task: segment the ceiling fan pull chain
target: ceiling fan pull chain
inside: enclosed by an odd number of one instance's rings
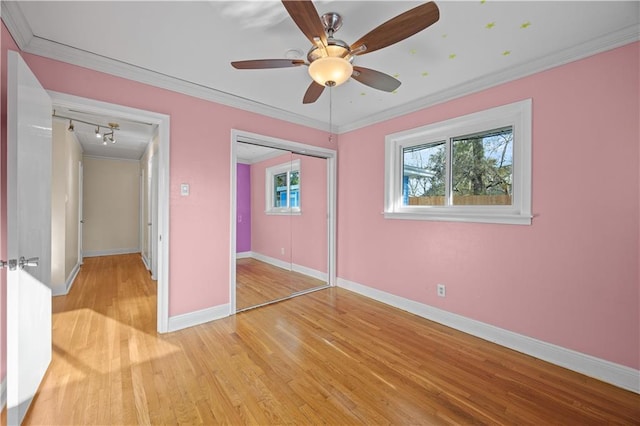
[[[333,142],[333,136],[332,115],[332,97],[333,87],[329,85],[329,139],[328,137],[329,142]]]

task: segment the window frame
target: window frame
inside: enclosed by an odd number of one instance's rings
[[[531,167],[532,99],[521,101],[485,110],[417,128],[385,136],[385,194],[384,215],[385,219],[399,219],[491,223],[530,225],[532,217],[531,210]],[[513,166],[512,205],[481,206],[461,205],[431,206],[406,206],[402,204],[403,158],[403,150],[414,146],[445,141],[447,167],[451,166],[450,149],[452,139],[470,134],[479,133],[509,126],[513,129]],[[445,197],[450,197],[451,173],[447,174]]]
[[[301,214],[302,188],[301,181],[301,165],[300,158],[289,162],[267,167],[265,170],[265,214],[272,215],[297,215]],[[287,173],[287,207],[274,207],[275,196],[274,179],[278,174]],[[299,198],[297,207],[289,207],[290,197],[290,176],[293,171],[298,171],[298,186]]]

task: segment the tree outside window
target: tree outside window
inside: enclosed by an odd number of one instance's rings
[[[453,138],[446,142],[439,142],[416,146],[403,149],[403,205],[512,205],[513,163],[513,134],[511,126],[471,135]],[[447,166],[447,150],[450,150],[451,163]],[[451,169],[451,179],[447,179],[448,169]]]

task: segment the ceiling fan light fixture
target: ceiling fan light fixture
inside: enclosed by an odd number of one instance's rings
[[[336,57],[324,57],[314,60],[309,66],[308,70],[311,77],[314,81],[323,86],[338,86],[344,83],[351,77],[353,70],[352,64],[347,59]]]

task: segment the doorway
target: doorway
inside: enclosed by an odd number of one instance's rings
[[[157,126],[157,149],[150,158],[156,158],[151,160],[149,170],[153,169],[153,187],[157,188],[152,191],[155,198],[150,216],[156,232],[151,232],[151,242],[148,252],[153,254],[153,261],[156,265],[157,277],[157,331],[163,333],[168,331],[168,305],[169,231],[169,134],[170,119],[168,115],[103,102],[51,91],[48,93],[52,99],[54,107],[63,108],[69,111],[79,111],[97,116],[118,117],[133,122],[146,123]],[[86,167],[84,171],[86,177]]]
[[[335,284],[335,192],[337,152],[332,150],[232,129],[231,142],[231,197],[230,314],[282,300],[330,286]],[[248,198],[251,204],[249,212],[246,207]]]

